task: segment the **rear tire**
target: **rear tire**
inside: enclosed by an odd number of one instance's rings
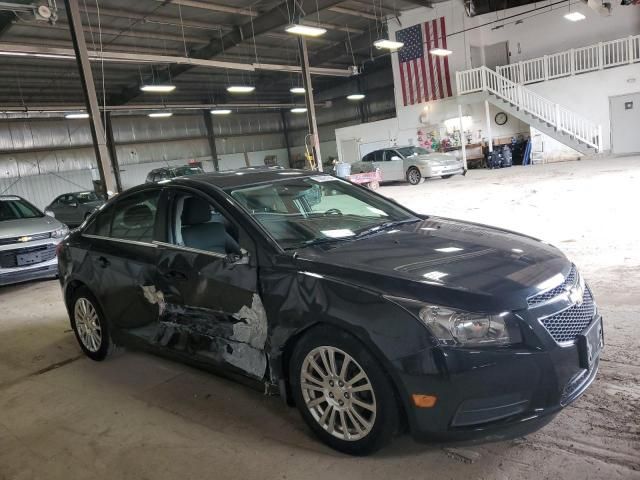
[[[411,184],[412,185],[418,185],[422,179],[420,171],[415,167],[410,167],[407,171],[406,176],[407,182]]]
[[[84,287],[80,287],[74,293],[70,305],[71,325],[77,340],[81,348],[86,355],[93,360],[98,361],[102,361],[114,351],[115,347],[111,339],[108,325],[96,299],[90,291]]]
[[[365,455],[375,452],[390,442],[398,429],[400,414],[393,387],[390,380],[372,354],[356,339],[346,332],[323,326],[314,329],[298,342],[291,357],[290,382],[295,403],[306,423],[321,440],[333,449],[352,455]]]

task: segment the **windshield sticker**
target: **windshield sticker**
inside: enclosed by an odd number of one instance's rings
[[[316,176],[312,176],[308,178],[312,180],[321,183],[323,182],[336,181],[340,180],[338,178],[328,175],[318,175]]]
[[[347,237],[355,235],[355,234],[352,230],[348,229],[337,229],[333,230],[324,230],[320,232],[327,237],[332,238],[340,238]]]

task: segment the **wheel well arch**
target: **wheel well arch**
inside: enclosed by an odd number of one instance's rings
[[[289,378],[291,357],[296,346],[302,338],[313,333],[316,329],[323,328],[329,328],[344,332],[363,345],[376,360],[379,364],[390,383],[394,392],[400,415],[402,428],[406,430],[408,419],[408,413],[397,382],[387,367],[382,354],[378,348],[371,342],[363,341],[362,338],[345,326],[327,322],[317,322],[307,326],[288,338],[281,349],[282,351],[280,363],[281,376],[280,381],[280,394],[284,396],[285,403],[289,406],[295,406],[293,400]]]

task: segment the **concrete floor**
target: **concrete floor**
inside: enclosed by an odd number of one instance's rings
[[[370,458],[348,458],[325,447],[312,437],[295,410],[284,407],[280,400],[200,371],[145,354],[124,352],[101,364],[84,359],[69,328],[57,281],[45,281],[0,288],[0,479],[175,479],[226,478],[297,479],[312,478],[389,479],[459,478],[472,479],[640,479],[640,253],[638,210],[640,203],[640,156],[488,171],[472,171],[465,177],[429,181],[415,187],[399,184],[382,187],[380,191],[421,212],[468,219],[522,231],[559,245],[580,268],[592,287],[605,319],[606,344],[598,377],[587,393],[539,432],[516,440],[459,449],[414,443],[407,437],[400,438],[389,448]]]

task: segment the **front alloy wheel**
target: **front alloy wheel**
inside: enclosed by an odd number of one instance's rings
[[[361,341],[344,331],[325,325],[313,328],[297,342],[293,351],[289,370],[292,396],[305,422],[324,443],[339,451],[354,455],[364,455],[374,452],[391,441],[400,424],[400,411],[393,386],[388,376],[379,363]]]
[[[71,315],[71,325],[80,346],[85,354],[90,358],[97,361],[103,360],[107,356],[112,353],[115,347],[111,340],[109,333],[108,325],[100,309],[97,301],[88,289],[81,287],[75,292],[69,304]]]
[[[420,171],[415,167],[410,167],[408,171],[407,172],[407,181],[412,185],[418,185],[420,182],[422,177]]]
[[[329,346],[320,346],[308,353],[302,366],[300,383],[305,404],[312,416],[326,432],[341,440],[348,441],[356,441],[365,437],[371,430],[375,422],[377,409],[375,395],[370,380],[360,365],[347,353],[337,348]]]

